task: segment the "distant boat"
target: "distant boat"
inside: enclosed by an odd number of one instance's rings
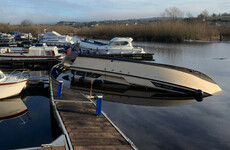
[[[16,36],[9,34],[4,33],[0,34],[0,42],[13,42],[14,41],[14,37]]]
[[[1,121],[14,118],[18,117],[22,115],[23,115],[28,112],[28,109],[20,97],[15,97],[11,98],[2,100],[0,100],[0,121]]]
[[[45,45],[41,46],[34,46],[30,47],[27,53],[23,52],[24,53],[15,53],[9,49],[5,50],[2,50],[0,54],[0,61],[4,60],[5,61],[36,61],[40,60],[53,61],[57,61],[63,59],[65,56],[65,54],[61,53],[58,52],[58,48],[55,46],[48,46]]]
[[[19,74],[15,74],[14,72],[10,74],[5,75],[1,70],[0,72],[0,99],[6,98],[17,95],[21,92],[26,85],[28,78],[24,76],[23,76],[22,72]]]
[[[75,43],[72,41],[72,37],[71,37],[67,35],[62,35],[54,31],[50,32],[45,32],[45,34],[41,35],[40,36],[38,39],[39,43],[46,43],[47,45],[54,46],[70,46]]]
[[[131,54],[140,53],[144,53],[146,52],[142,49],[144,48],[137,47],[133,47],[132,43],[133,39],[129,37],[130,38],[120,37],[116,37],[112,39],[111,39],[109,43],[107,44],[102,43],[97,41],[92,41],[85,39],[80,41],[80,45],[78,46],[80,47],[82,52],[84,53],[91,54]]]
[[[190,95],[203,97],[204,96],[209,96],[221,91],[221,89],[211,78],[204,74],[198,71],[181,67],[169,65],[154,63],[143,62],[127,60],[121,59],[107,58],[88,56],[78,56],[75,60],[70,67],[74,75],[75,79],[84,79],[99,82],[99,81],[104,82],[133,86],[138,86],[172,92],[184,94],[190,94]]]

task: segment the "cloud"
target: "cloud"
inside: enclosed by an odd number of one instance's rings
[[[26,19],[31,19],[33,22],[38,23],[53,22],[54,23],[61,20],[69,20],[73,19],[74,22],[77,19],[81,21],[102,20],[107,20],[137,18],[143,17],[160,16],[160,13],[163,12],[166,8],[173,7],[177,7],[186,13],[189,12],[194,15],[198,15],[202,11],[205,9],[212,13],[219,13],[228,12],[230,5],[229,0],[221,0],[217,1],[213,0],[179,0],[175,1],[157,0],[154,1],[150,0],[125,0],[121,1],[111,0],[86,0],[82,1],[70,0],[41,0],[37,1],[33,0],[19,0],[21,1],[13,0],[0,0],[1,5],[0,6],[0,22],[20,23],[21,20]]]

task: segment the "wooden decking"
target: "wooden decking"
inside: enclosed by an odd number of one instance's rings
[[[100,149],[117,150],[121,149],[122,150],[126,150],[133,149],[132,144],[119,133],[118,131],[105,116],[96,116],[96,108],[94,104],[78,92],[75,90],[64,87],[62,93],[62,98],[56,98],[57,93],[58,85],[56,81],[52,80],[52,88],[53,96],[52,101],[56,108],[67,133],[71,143],[70,150],[72,146],[72,148],[77,150],[88,149],[95,149],[93,150]]]

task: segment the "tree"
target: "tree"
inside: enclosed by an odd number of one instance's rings
[[[30,20],[28,20],[26,19],[22,21],[21,24],[23,26],[29,26],[33,25],[33,22]]]
[[[198,16],[198,18],[205,19],[209,17],[208,11],[207,10],[203,10]]]
[[[168,17],[174,19],[179,18],[183,18],[184,16],[184,14],[179,8],[175,7],[169,7],[171,8],[166,8],[163,14],[166,16],[164,17]]]
[[[188,18],[193,18],[193,15],[189,12],[186,14]]]

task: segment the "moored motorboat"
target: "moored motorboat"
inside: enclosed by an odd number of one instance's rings
[[[72,41],[72,37],[71,37],[67,35],[62,35],[54,31],[50,32],[46,32],[38,38],[39,43],[46,43],[47,45],[54,46],[71,46],[75,43]]]
[[[0,36],[0,42],[12,42],[13,41],[15,36],[10,34],[2,33]]]
[[[83,53],[92,54],[131,54],[140,53],[144,53],[146,52],[142,49],[144,48],[137,47],[133,47],[132,43],[133,39],[129,37],[130,38],[120,37],[116,37],[112,39],[111,39],[109,43],[107,44],[102,43],[97,41],[91,41],[86,39],[82,40],[81,41],[79,46],[81,50]]]
[[[107,82],[126,85],[135,86],[139,86],[173,92],[185,94],[189,94],[200,97],[212,95],[216,93],[221,91],[221,88],[209,77],[201,72],[186,68],[169,65],[154,63],[142,62],[127,60],[107,58],[87,56],[78,56],[73,63],[71,67],[75,77],[77,78],[80,76],[86,79],[95,80],[100,80],[103,82]]]
[[[10,74],[6,74],[6,76],[1,70],[0,72],[0,91],[1,91],[0,95],[0,99],[6,98],[17,95],[22,91],[24,87],[26,87],[27,80],[28,80],[27,76],[24,75],[22,71],[19,75],[18,72],[16,75],[14,72]]]
[[[42,46],[32,46],[29,48],[27,53],[21,52],[22,53],[11,51],[8,47],[7,51],[2,51],[2,53],[0,55],[0,60],[8,60],[12,61],[16,60],[18,61],[23,60],[21,61],[26,60],[32,61],[35,60],[60,60],[64,58],[65,56],[65,54],[61,53],[58,52],[58,48],[55,46],[48,46],[44,45]]]

